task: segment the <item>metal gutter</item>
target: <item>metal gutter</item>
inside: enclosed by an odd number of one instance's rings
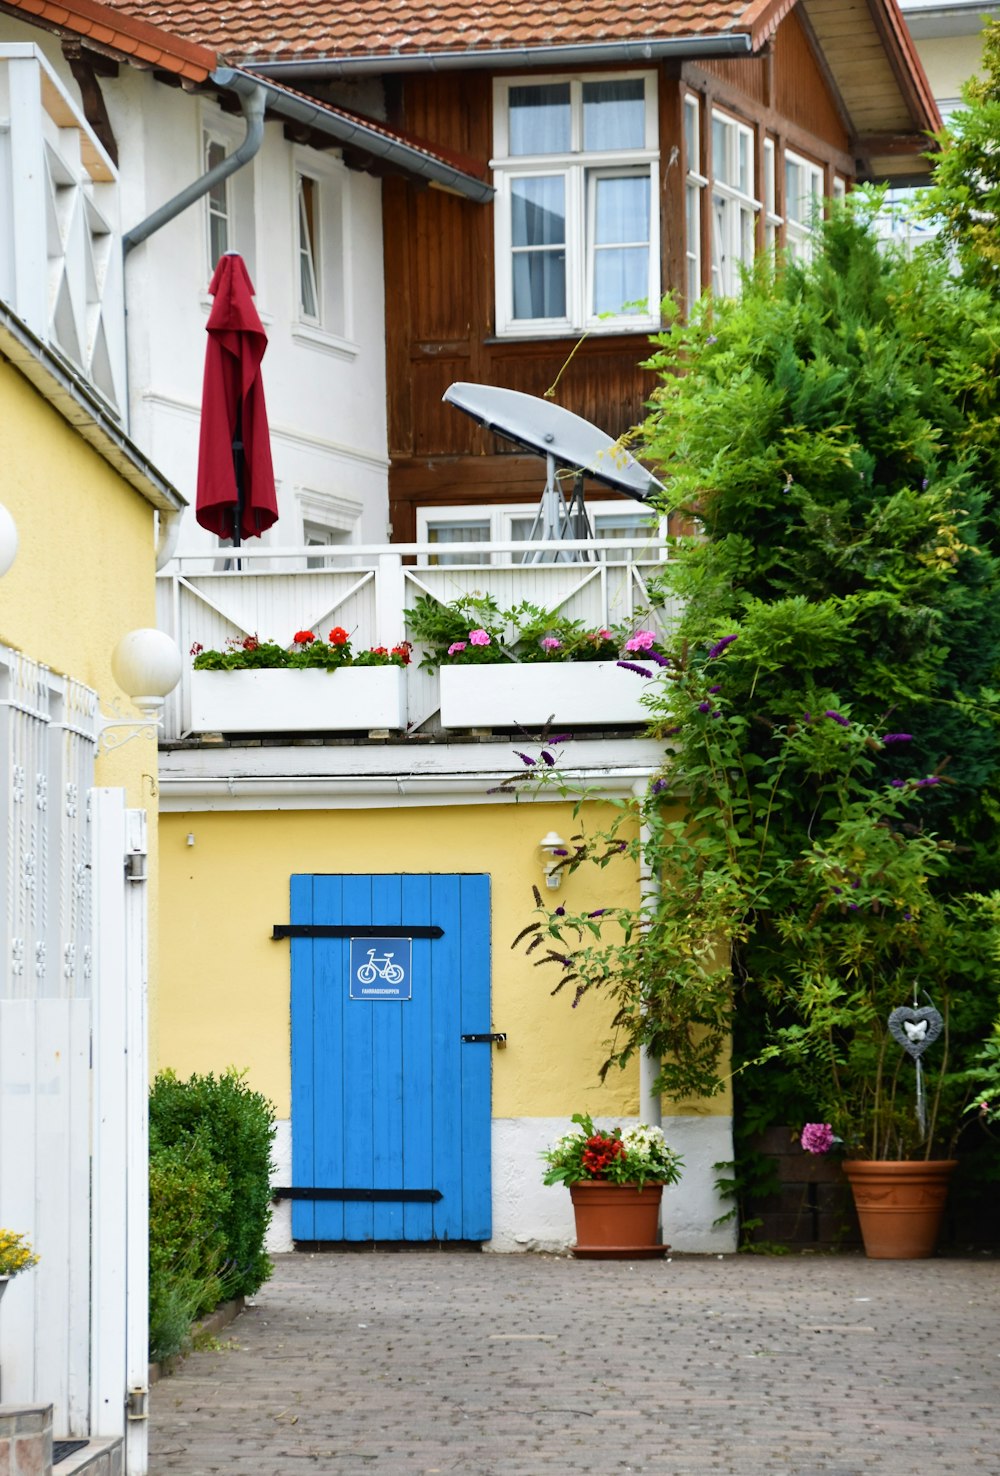
[[[393,73],[477,69],[586,66],[604,62],[638,64],[670,58],[749,56],[752,51],[752,37],[746,33],[727,33],[712,37],[674,37],[602,43],[511,48],[495,47],[462,51],[371,54],[334,60],[326,58],[252,63],[253,71],[267,77],[336,78]]]
[[[256,74],[256,67],[250,72],[239,69],[222,68],[213,73],[212,80],[220,86],[244,94],[249,88],[266,90],[266,105],[271,113],[301,124],[343,144],[356,147],[373,156],[479,203],[488,203],[496,194],[492,185],[463,171],[431,151],[408,143],[377,124],[290,92]]]
[[[116,423],[101,401],[87,384],[72,373],[63,360],[41,341],[4,303],[0,302],[0,354],[12,364],[97,453],[158,511],[165,514],[178,513],[188,502],[162,475]]]
[[[236,172],[252,159],[260,149],[264,134],[265,90],[263,85],[258,83],[251,86],[237,88],[247,126],[244,139],[237,149],[221,163],[194,181],[123,236],[123,253],[126,257],[132,250],[206,194],[217,184]],[[210,79],[216,82],[221,73],[213,72]]]

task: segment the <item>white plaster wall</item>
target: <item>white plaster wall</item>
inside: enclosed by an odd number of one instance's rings
[[[492,1157],[493,1238],[483,1248],[491,1252],[566,1252],[575,1238],[572,1207],[567,1189],[543,1184],[542,1152],[570,1128],[565,1118],[494,1119],[492,1126]],[[668,1141],[682,1156],[686,1165],[680,1183],[664,1191],[663,1235],[675,1252],[727,1254],[736,1250],[737,1232],[735,1221],[719,1227],[712,1223],[730,1207],[714,1189],[720,1172],[713,1166],[733,1158],[731,1117],[666,1117],[662,1125]],[[291,1184],[291,1123],[284,1119],[277,1124],[272,1184]],[[267,1245],[271,1254],[293,1249],[290,1202],[282,1201],[274,1210]],[[612,1128],[619,1121],[624,1127],[639,1119],[597,1119],[597,1126]]]
[[[315,151],[295,147],[284,138],[280,121],[270,120],[259,155],[244,167],[252,175],[255,223],[246,254],[268,340],[263,370],[280,519],[262,542],[272,546],[302,544],[301,491],[361,509],[355,542],[385,542],[388,513],[381,188],[376,178],[345,168],[337,150]],[[128,318],[130,429],[132,437],[193,504],[184,517],[177,552],[214,549],[215,538],[197,526],[193,513],[210,276],[206,238],[206,202],[202,198],[128,254],[124,275]],[[122,68],[119,79],[101,81],[120,152],[123,230],[129,230],[203,173],[202,128],[221,124],[236,147],[246,132],[242,116],[223,116],[213,102],[155,82],[151,76]],[[339,188],[344,203],[345,241],[342,264],[348,312],[344,335],[334,344],[323,334],[306,337],[296,331],[298,265],[295,160],[311,162]]]

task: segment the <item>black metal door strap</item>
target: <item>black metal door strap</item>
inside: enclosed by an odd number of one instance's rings
[[[428,1203],[440,1201],[443,1193],[436,1189],[401,1189],[306,1187],[274,1187],[271,1192],[272,1200],[302,1200],[348,1202]]]
[[[506,1032],[492,1032],[486,1033],[463,1034],[461,1038],[463,1043],[486,1043],[495,1044],[501,1047],[506,1045],[507,1037]]]
[[[308,924],[274,924],[272,932],[272,941],[288,938],[358,938],[373,937],[438,939],[444,935],[444,929],[436,925],[330,925]]]

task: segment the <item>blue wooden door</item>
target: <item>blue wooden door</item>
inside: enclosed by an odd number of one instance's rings
[[[296,875],[291,878],[291,924],[345,930],[345,935],[291,937],[291,976],[293,1188],[337,1190],[346,1198],[295,1198],[291,1215],[296,1240],[375,1241],[485,1240],[491,1236],[490,1116],[491,1045],[462,1041],[462,1036],[490,1032],[490,879],[483,875]],[[417,929],[407,952],[411,974],[396,988],[397,964],[385,965],[386,947],[375,953],[376,991],[352,987],[351,928]],[[442,929],[440,937],[420,937],[419,930]],[[375,1190],[372,1200],[349,1196]]]

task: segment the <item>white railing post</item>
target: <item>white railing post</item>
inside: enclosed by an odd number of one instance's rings
[[[381,553],[378,557],[376,568],[376,642],[390,647],[404,638],[404,613],[405,585],[401,555],[393,551]]]
[[[146,1476],[148,1469],[148,1293],[149,1271],[148,1240],[148,1025],[147,840],[145,811],[132,808],[126,812],[127,846],[125,854],[126,1054],[124,1063],[126,1116],[126,1367],[125,1393],[127,1398],[125,1476]]]
[[[110,1438],[123,1436],[126,1382],[127,1203],[129,1190],[125,1170],[128,1133],[125,1058],[127,1034],[127,996],[126,897],[123,871],[126,840],[124,792],[116,789],[91,790],[93,837],[92,863],[94,927],[92,1224],[91,1435]]]

